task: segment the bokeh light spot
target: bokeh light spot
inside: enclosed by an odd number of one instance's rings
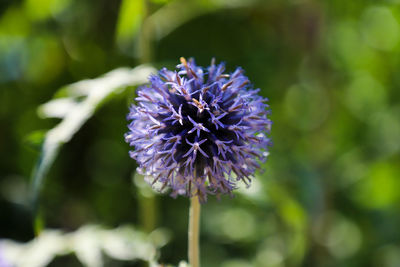
[[[363,72],[358,72],[355,76],[347,89],[345,93],[345,100],[348,107],[354,115],[360,119],[369,121],[371,115],[381,110],[385,107],[386,103],[387,96],[384,86],[375,79],[369,73]]]
[[[388,162],[379,162],[372,165],[367,174],[366,177],[359,182],[356,187],[354,196],[357,201],[364,206],[370,208],[387,208],[396,203],[400,200],[399,188],[400,188],[399,174],[399,170],[392,165]]]
[[[329,102],[327,94],[323,88],[319,88],[312,86],[304,84],[298,84],[294,85],[288,89],[285,99],[285,106],[288,117],[292,124],[297,127],[303,130],[311,130],[316,128],[322,124],[326,119],[328,115],[329,111]]]
[[[368,44],[373,47],[377,49],[389,51],[391,50],[398,44],[400,36],[399,33],[399,25],[397,21],[393,15],[390,9],[386,7],[370,7],[364,12],[362,20],[362,32],[365,39]]]
[[[353,255],[360,249],[362,242],[362,235],[360,230],[358,226],[353,222],[342,215],[334,211],[328,211],[322,214],[321,214],[317,221],[313,230],[313,234],[316,241],[322,245],[326,246],[329,251],[334,257],[341,258],[345,258],[349,257]]]

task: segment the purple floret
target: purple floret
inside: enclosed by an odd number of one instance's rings
[[[241,68],[237,68],[232,74],[224,74],[225,68],[223,62],[216,66],[213,59],[207,70],[197,66],[193,59],[187,61],[181,57],[181,63],[177,67],[178,71],[171,71],[164,68],[160,70],[158,75],[153,75],[149,77],[150,84],[138,89],[137,105],[132,105],[127,118],[130,122],[125,139],[134,149],[129,155],[139,163],[138,172],[146,176],[151,185],[160,184],[160,191],[170,187],[173,197],[179,194],[190,197],[197,195],[202,203],[207,200],[207,194],[231,194],[240,180],[249,185],[253,174],[260,166],[258,162],[265,160],[271,143],[268,137],[272,122],[268,119],[269,109],[266,99],[258,95],[258,90],[253,90],[251,84]]]

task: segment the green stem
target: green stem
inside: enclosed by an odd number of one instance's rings
[[[153,59],[153,54],[152,47],[153,49],[151,34],[151,26],[149,21],[148,18],[151,13],[150,8],[150,1],[148,0],[142,0],[143,2],[143,18],[141,27],[140,31],[139,42],[139,47],[138,47],[140,55],[140,63],[143,64],[151,62]]]
[[[188,248],[188,253],[189,263],[191,267],[200,267],[199,246],[199,234],[200,212],[200,205],[198,197],[195,196],[191,198],[190,210],[189,213],[189,217]]]

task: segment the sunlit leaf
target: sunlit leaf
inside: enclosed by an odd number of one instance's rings
[[[32,176],[33,196],[33,204],[35,209],[40,188],[44,178],[55,159],[61,146],[69,141],[73,136],[81,127],[94,113],[97,108],[110,96],[114,93],[122,91],[120,89],[128,86],[132,86],[144,83],[147,77],[154,69],[147,66],[140,66],[133,69],[127,69],[123,68],[114,70],[99,78],[95,79],[81,81],[68,86],[65,90],[73,92],[85,92],[86,96],[82,101],[71,106],[68,111],[58,115],[63,115],[63,120],[55,127],[47,132],[44,142],[41,149],[41,154],[35,168]],[[48,108],[50,103],[38,109],[48,113],[43,115],[51,116],[54,115],[54,108]]]
[[[145,1],[141,0],[123,0],[121,4],[118,20],[116,34],[117,32],[117,40],[120,44],[133,39],[139,30],[143,17],[144,17],[145,9],[144,5]]]
[[[37,238],[28,243],[20,244],[10,240],[0,240],[0,244],[2,248],[2,251],[6,260],[12,264],[12,266],[25,267],[36,267],[47,266],[52,260],[56,255],[63,254],[67,249],[66,243],[64,241],[59,231],[49,230],[45,231]]]
[[[46,19],[52,15],[56,15],[68,6],[70,2],[70,0],[25,0],[25,7],[26,11],[30,17],[34,20],[41,20]]]
[[[45,118],[63,118],[68,114],[70,110],[75,108],[78,103],[77,101],[72,98],[60,98],[49,101],[45,104],[41,105],[38,110],[38,113],[40,117]]]
[[[113,229],[106,229],[97,225],[85,225],[76,231],[71,233],[63,233],[59,231],[49,230],[45,230],[37,237],[33,240],[27,243],[19,243],[9,240],[0,240],[0,245],[6,261],[14,266],[23,267],[36,267],[47,266],[56,256],[74,253],[82,264],[89,267],[98,267],[103,266],[103,252],[113,259],[125,261],[143,260],[153,266],[159,266],[156,263],[156,251],[160,244],[154,244],[148,236],[130,226],[123,226]],[[168,242],[168,236],[161,237]],[[158,233],[162,235],[162,231]]]
[[[98,233],[99,229],[94,226],[84,226],[77,231],[72,237],[72,246],[78,259],[82,262],[85,266],[90,267],[102,266],[101,246],[99,242]]]
[[[188,263],[187,263],[183,261],[180,262],[178,267],[189,267]]]
[[[5,38],[4,35],[18,36],[24,36],[29,33],[31,29],[31,25],[26,17],[22,8],[17,8],[13,6],[4,11],[4,12],[0,18],[0,35],[3,35],[2,38]],[[4,39],[1,39],[1,43],[5,41]],[[3,51],[3,49],[0,50]]]
[[[378,209],[386,209],[398,204],[400,199],[400,194],[398,188],[400,187],[399,174],[399,169],[394,165],[389,162],[376,162],[370,166],[368,171],[363,179],[360,180],[356,186],[353,197],[359,203],[367,208]]]

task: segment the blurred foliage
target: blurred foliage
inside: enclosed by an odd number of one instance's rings
[[[73,136],[103,103],[114,94],[119,92],[121,88],[143,84],[151,73],[155,71],[152,67],[139,66],[132,70],[126,69],[117,69],[108,73],[103,77],[95,79],[82,81],[68,86],[62,89],[55,95],[66,95],[63,97],[54,99],[39,107],[39,116],[46,118],[61,118],[62,120],[57,126],[47,132],[43,138],[40,157],[32,175],[32,198],[34,213],[38,212],[36,208],[40,191],[43,181],[55,159],[62,145],[70,141]],[[34,132],[34,138],[38,135]],[[42,229],[34,229],[38,232]],[[37,218],[40,222],[42,218]]]
[[[203,266],[212,267],[355,266],[392,267],[400,265],[400,141],[400,75],[400,2],[396,0],[371,1],[253,0],[97,0],[21,0],[0,2],[0,238],[6,239],[0,243],[0,267],[13,259],[5,244],[11,244],[25,256],[33,246],[50,235],[64,241],[88,228],[116,234],[126,222],[135,226],[134,234],[121,237],[129,244],[160,227],[166,227],[172,234],[171,240],[156,253],[159,262],[177,265],[186,258],[188,200],[184,198],[171,199],[154,193],[135,172],[136,163],[127,156],[129,148],[123,139],[127,123],[125,119],[129,104],[134,100],[136,82],[120,83],[94,105],[88,115],[78,111],[79,127],[66,127],[69,133],[43,182],[39,202],[44,232],[34,240],[30,177],[47,136],[64,122],[66,116],[88,100],[90,88],[85,85],[87,92],[71,96],[67,84],[82,84],[81,80],[104,81],[102,75],[122,66],[135,67],[142,63],[173,68],[180,56],[195,57],[199,65],[207,65],[212,57],[227,62],[228,70],[241,65],[251,80],[271,102],[273,122],[272,135],[274,143],[270,157],[250,188],[241,188],[233,199],[226,197],[219,201],[212,199],[202,207],[201,253]],[[69,254],[57,258],[49,266],[78,266],[91,264]],[[106,266],[145,266],[143,261],[110,261],[107,257]],[[100,237],[83,239],[82,243],[102,241]],[[104,225],[108,231],[101,227],[90,228],[92,224]],[[42,250],[48,257],[52,250]],[[94,245],[91,253],[99,253]]]
[[[74,253],[76,257],[84,266],[93,267],[102,266],[106,263],[110,266],[117,266],[118,264],[110,259],[122,261],[135,261],[140,260],[155,265],[156,249],[166,243],[168,239],[168,234],[162,230],[156,230],[149,235],[143,233],[136,230],[129,226],[121,226],[115,229],[103,229],[102,227],[94,225],[85,225],[73,233],[64,234],[56,230],[47,230],[41,233],[39,237],[30,242],[25,244],[21,244],[8,240],[1,241],[1,245],[3,254],[8,256],[7,260],[18,266],[36,267],[45,266],[52,264],[56,266],[54,257]],[[103,258],[102,251],[109,257],[105,261]]]

